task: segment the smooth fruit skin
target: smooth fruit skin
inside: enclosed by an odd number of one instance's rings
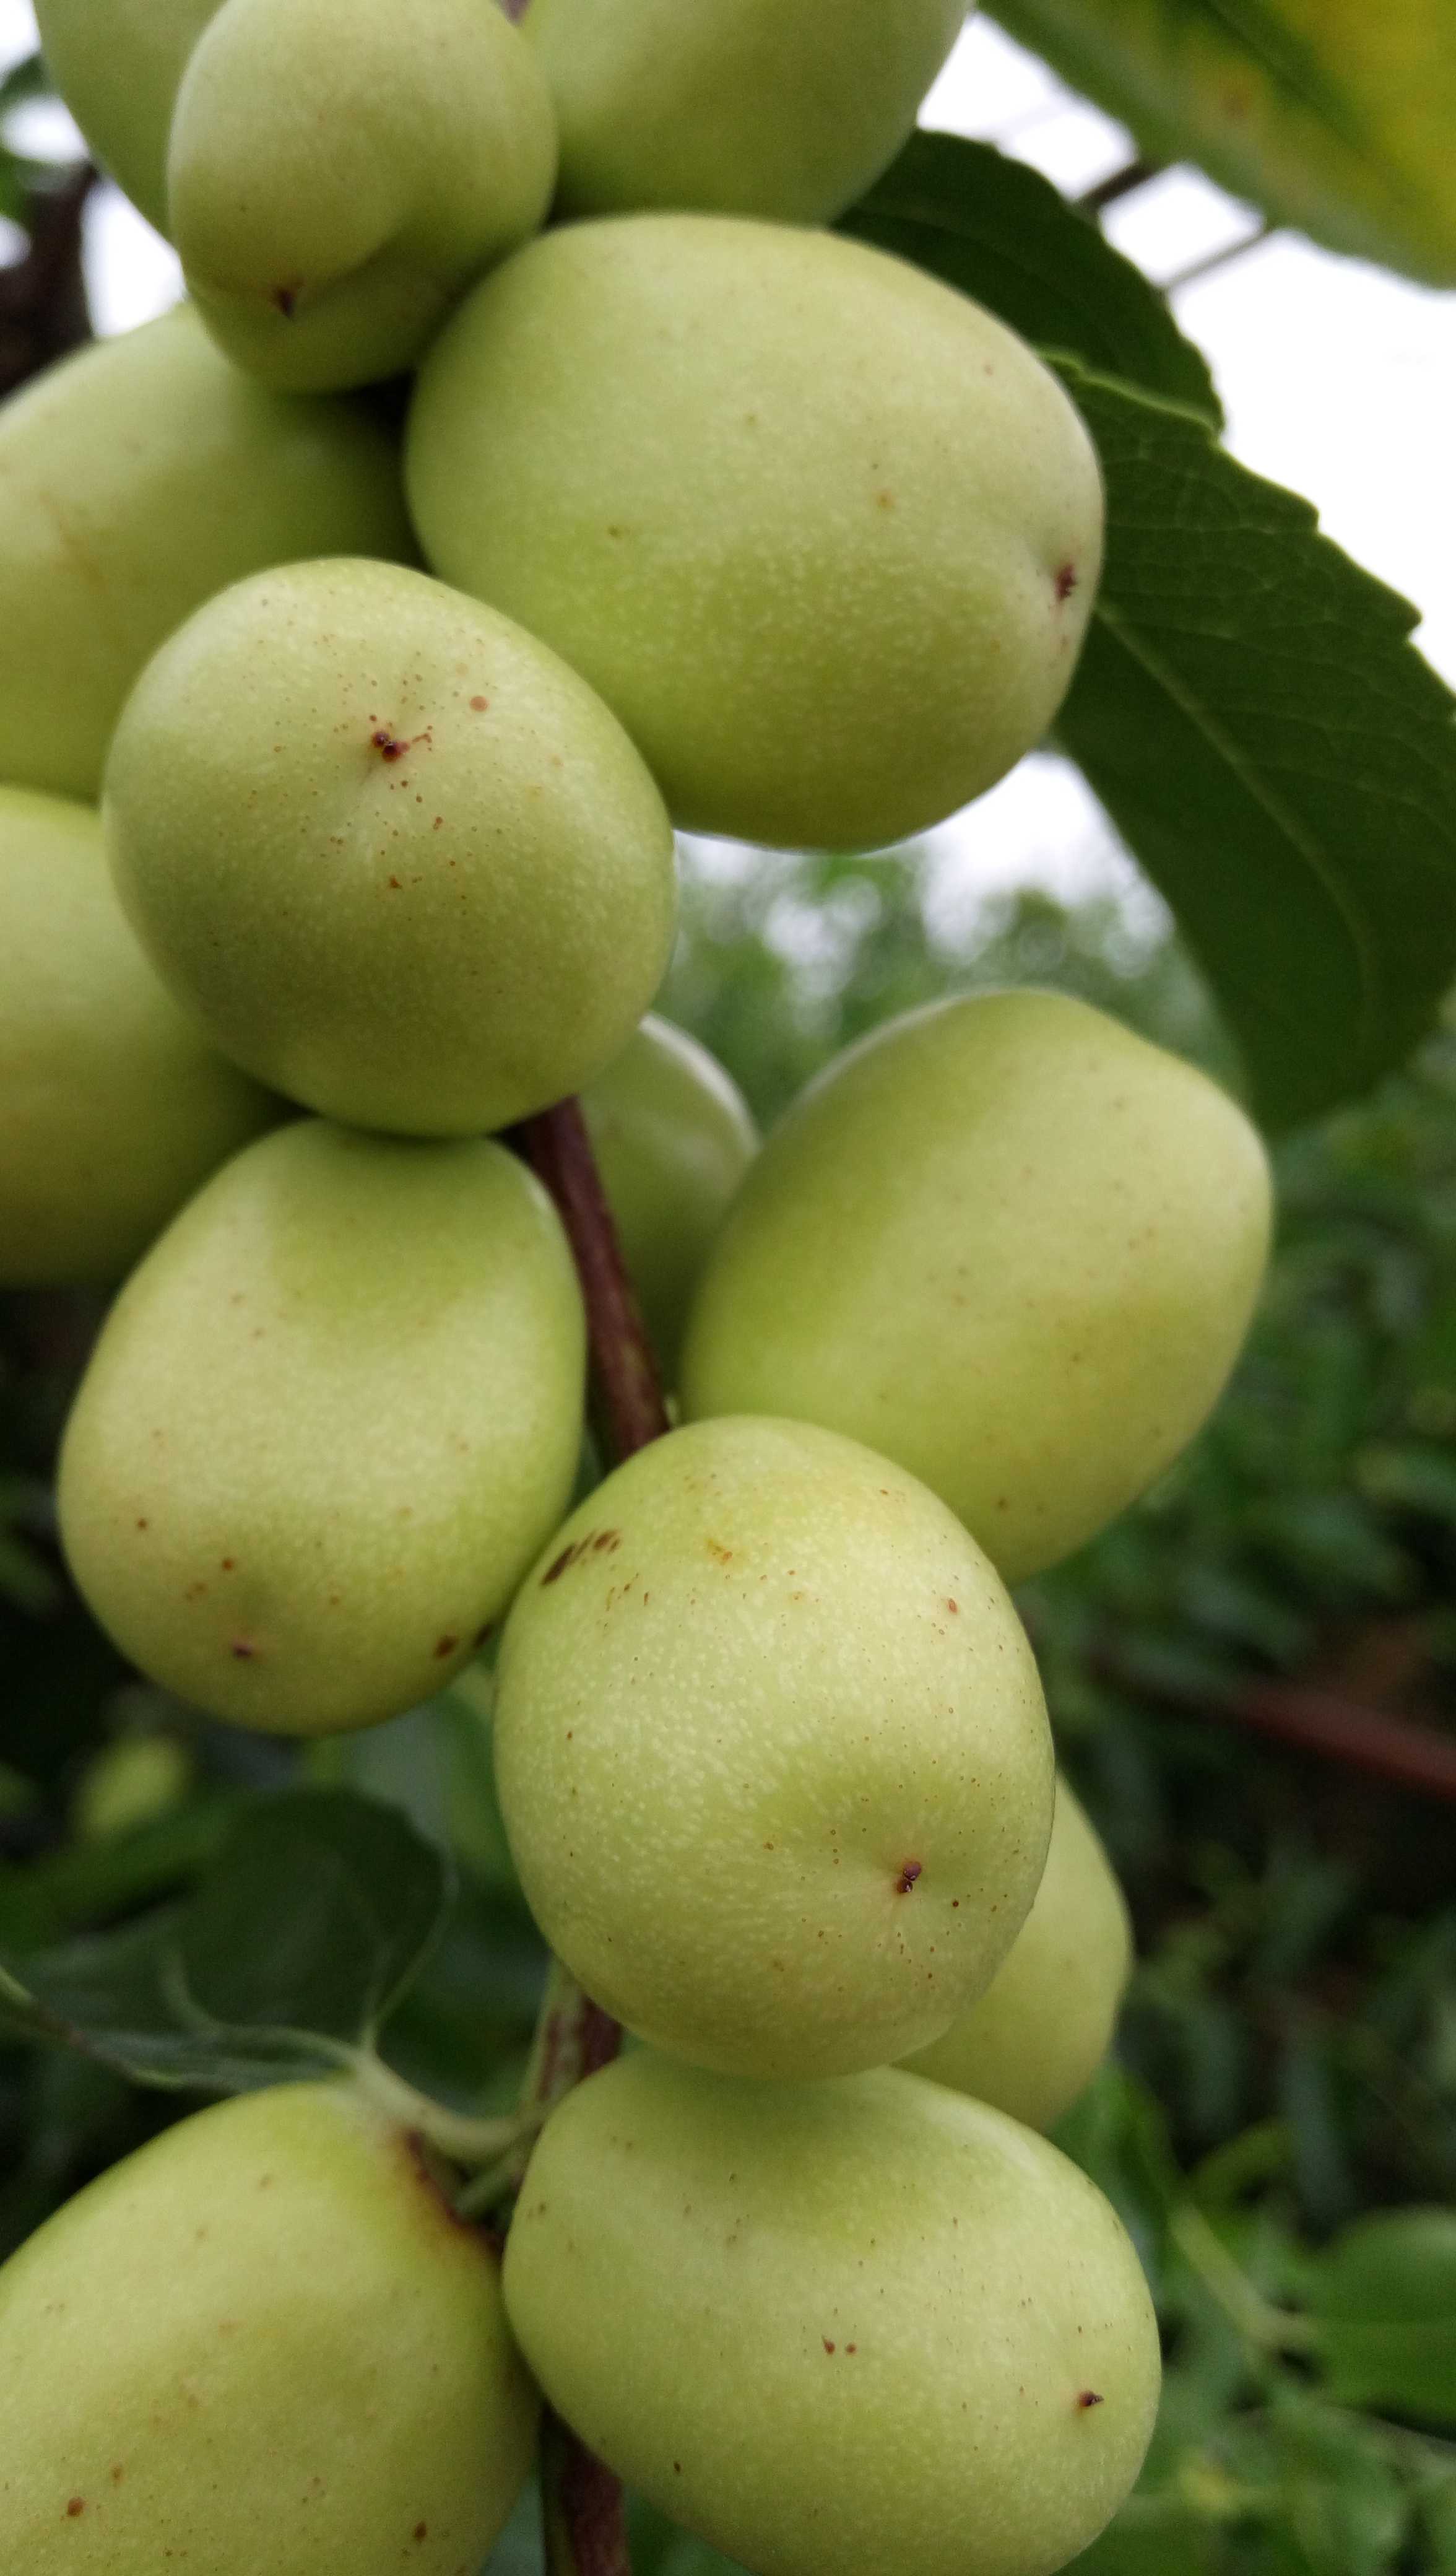
[[[548,89],[533,51],[495,0],[412,0],[404,23],[395,0],[311,0],[224,0],[192,51],[173,110],[167,176],[170,226],[197,306],[228,355],[270,385],[320,391],[386,378],[411,364],[465,286],[543,221],[556,179],[557,137]]]
[[[1099,573],[1102,503],[1097,461],[1077,413],[1032,351],[980,307],[903,262],[833,235],[713,215],[640,214],[569,225],[530,243],[471,293],[423,362],[407,434],[407,488],[426,555],[440,575],[518,618],[584,672],[640,745],[680,825],[791,846],[867,846],[930,826],[990,785],[1042,735],[1068,686]]]
[[[596,0],[531,0],[522,24],[546,71],[561,128],[560,211],[576,215],[655,207],[722,211],[812,223],[831,221],[879,175],[914,126],[916,110],[954,43],[967,13],[961,0],[763,0]]]
[[[706,1268],[689,1326],[680,1383],[687,1417],[761,1411],[816,1420],[877,1447],[940,1493],[1011,1583],[1067,1556],[1151,1484],[1199,1428],[1225,1384],[1252,1312],[1267,1253],[1271,1190],[1263,1145],[1241,1110],[1204,1075],[1075,998],[1019,989],[967,996],[893,1020],[838,1058],[793,1104],[750,1171]]]
[[[215,351],[194,314],[185,308],[65,360],[6,402],[0,416],[0,777],[90,802],[97,796],[109,738],[128,690],[161,640],[202,601],[225,585],[271,563],[336,552],[412,557],[393,440],[368,409],[342,400],[282,399],[249,383]]]
[[[0,788],[0,1286],[58,1286],[108,1282],[120,1277],[218,1163],[283,1115],[283,1106],[220,1057],[161,985],[121,913],[106,864],[99,818],[91,808],[21,789]]]
[[[409,1145],[308,1120],[261,1140],[222,1169],[152,1248],[112,1308],[78,1393],[63,1441],[59,1485],[60,1532],[76,1578],[97,1616],[143,1672],[197,1706],[241,1725],[308,1736],[373,1723],[431,1696],[469,1656],[564,1508],[577,1459],[585,1334],[574,1272],[558,1219],[533,1177],[503,1148],[487,1141]]]
[[[531,2461],[537,2403],[504,2324],[496,2258],[483,2235],[453,2216],[411,2135],[381,2117],[349,2084],[289,2084],[220,2103],[182,2121],[89,2185],[22,2246],[0,2273],[0,2505],[6,2566],[29,2576],[153,2576],[176,2563],[220,2576],[453,2576],[476,2569],[510,2510]]]
[[[761,2576],[881,2576],[902,2565],[922,2576],[1050,2576],[1096,2536],[1131,2487],[1152,2430],[1159,2387],[1158,2333],[1138,2260],[1113,2210],[1085,2176],[1046,2142],[1000,2114],[894,2068],[829,2083],[758,2086],[704,2074],[639,2052],[592,2077],[553,2112],[534,2154],[506,2249],[505,2296],[514,2332],[548,2399],[596,2454],[662,2510]]]
[[[186,62],[204,26],[217,10],[220,0],[107,0],[103,9],[93,0],[37,0],[36,13],[47,69],[96,158],[159,231],[167,232],[166,155],[173,105]]]
[[[754,2076],[833,2074],[881,2063],[937,2036],[993,1975],[1029,1909],[1045,1858],[1053,1791],[1050,1739],[1032,1652],[994,1572],[934,1498],[881,1458],[808,1425],[737,1419],[671,1432],[616,1470],[555,1534],[512,1605],[498,1667],[494,1746],[502,1815],[523,1888],[548,1941],[593,1997],[639,2035],[697,2064]]]
[[[162,976],[232,1058],[309,1107],[361,1125],[417,1135],[480,1134],[539,1110],[601,1070],[626,1041],[668,962],[676,900],[674,835],[648,770],[610,712],[554,653],[495,612],[414,571],[366,561],[321,561],[267,572],[211,601],[160,650],[126,704],[107,764],[104,813],[117,885],[129,917]]]
[[[758,1134],[746,1102],[731,1076],[711,1053],[685,1032],[658,1016],[648,1015],[619,1056],[583,1091],[582,1106],[628,1270],[641,1305],[649,1340],[667,1382],[675,1380],[680,1343],[694,1285],[725,1211],[758,1147]]]
[[[1049,2129],[1081,2094],[1107,2052],[1132,1959],[1131,1929],[1125,1900],[1098,1836],[1065,1780],[1059,1777],[1047,1863],[1031,1911],[990,1986],[938,2041],[904,2061],[911,2069],[992,2105],[1034,2129]]]

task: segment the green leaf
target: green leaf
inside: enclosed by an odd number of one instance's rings
[[[1108,489],[1108,554],[1098,608],[1057,730],[1137,857],[1171,904],[1243,1051],[1257,1109],[1275,1127],[1313,1116],[1364,1089],[1402,1058],[1429,1024],[1456,968],[1456,702],[1407,641],[1416,613],[1319,534],[1313,508],[1228,458],[1196,415],[1063,361],[1062,370],[1098,444]]]
[[[1206,361],[1179,329],[1162,294],[1037,172],[986,144],[947,134],[918,132],[881,179],[840,222],[839,230],[912,262],[985,305],[1026,340],[1159,394],[1193,405],[1217,424],[1222,414]]]
[[[1331,2395],[1347,2405],[1386,2409],[1456,2425],[1456,2212],[1433,2206],[1372,2215],[1349,2226],[1312,2266],[1308,2299],[1319,2330],[1318,2352]]]

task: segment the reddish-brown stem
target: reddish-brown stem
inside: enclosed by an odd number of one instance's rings
[[[87,163],[60,176],[54,184],[31,190],[23,215],[29,244],[21,258],[0,271],[0,396],[9,394],[35,373],[90,338],[91,328],[81,264],[83,211],[97,172]]]
[[[1152,1701],[1251,1731],[1428,1797],[1456,1802],[1456,1741],[1435,1728],[1315,1687],[1274,1681],[1243,1683],[1225,1691],[1180,1684],[1169,1677],[1142,1675],[1116,1655],[1105,1652],[1094,1657],[1094,1666],[1109,1680]]]
[[[573,1097],[535,1116],[514,1130],[512,1140],[553,1199],[571,1245],[585,1305],[594,1392],[610,1462],[617,1465],[670,1428],[658,1374],[579,1103]],[[541,2479],[547,2567],[552,2576],[632,2576],[621,2484],[557,2417],[547,2412],[542,2438]],[[554,1962],[526,2086],[531,2105],[545,2107],[617,2054],[621,2027]]]

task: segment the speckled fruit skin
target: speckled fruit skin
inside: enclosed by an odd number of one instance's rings
[[[155,656],[125,708],[106,770],[104,815],[118,889],[133,926],[163,977],[235,1061],[311,1108],[364,1126],[427,1136],[491,1131],[560,1099],[603,1068],[626,1041],[668,962],[676,909],[673,831],[649,773],[615,719],[559,657],[495,612],[415,572],[363,560],[302,564],[259,576],[208,603]]]
[[[913,127],[917,108],[954,43],[967,12],[960,0],[746,0],[567,0],[531,0],[522,24],[546,71],[561,128],[560,209],[575,215],[649,207],[714,210],[806,222],[831,221],[880,174]]]
[[[1031,1911],[989,1988],[937,2041],[905,2061],[912,2069],[994,2106],[1034,2129],[1049,2129],[1082,2093],[1108,2049],[1131,1962],[1132,1940],[1126,1903],[1099,1838],[1065,1780],[1059,1777],[1047,1864]]]
[[[0,777],[88,801],[96,797],[109,738],[128,690],[164,636],[214,591],[266,565],[332,552],[413,558],[393,442],[379,418],[344,399],[283,399],[248,382],[213,349],[194,313],[185,308],[65,360],[5,402],[0,419]]]
[[[411,0],[406,22],[394,0],[289,0],[223,0],[193,48],[175,97],[167,164],[168,219],[191,291],[214,334],[232,359],[275,386],[314,390],[360,385],[410,366],[464,287],[544,220],[557,172],[555,113],[535,54],[502,9],[479,0]]]
[[[1028,347],[977,305],[903,262],[834,235],[720,216],[642,213],[560,227],[515,254],[468,296],[423,362],[407,434],[407,488],[426,555],[442,576],[516,616],[582,670],[638,741],[680,825],[791,846],[864,847],[930,826],[991,784],[1041,736],[1068,686],[1099,574],[1102,504],[1096,457],[1076,411]]]
[[[1090,2180],[1046,2142],[995,2111],[893,2068],[825,2084],[746,2085],[641,2053],[596,2074],[553,2113],[534,2154],[507,2247],[504,2290],[514,2331],[549,2400],[607,2465],[674,2518],[761,2576],[881,2576],[900,2566],[924,2576],[1051,2576],[1096,2536],[1130,2489],[1151,2434],[1160,2382],[1157,2328],[1138,2260],[1115,2214]]]
[[[167,232],[166,154],[174,99],[186,62],[204,26],[217,12],[220,0],[107,0],[103,10],[92,0],[37,0],[36,13],[47,67],[94,155],[159,232]]]
[[[1161,1473],[1197,1430],[1221,1392],[1245,1333],[1267,1256],[1271,1186],[1262,1143],[1242,1111],[1204,1075],[1079,1000],[1029,989],[967,996],[888,1022],[811,1083],[768,1139],[730,1213],[700,1284],[684,1351],[681,1392],[688,1417],[766,1411],[820,1422],[881,1449],[941,1494],[1012,1583],[1060,1559],[1091,1537]]]
[[[516,1596],[502,1641],[495,1720],[497,1777],[504,1823],[528,1900],[552,1947],[598,2001],[639,2035],[695,2063],[755,2076],[833,2074],[881,2063],[937,2036],[993,1975],[1031,1904],[1049,1838],[1053,1785],[1049,1732],[1032,1652],[994,1571],[932,1496],[871,1452],[806,1425],[737,1419],[671,1432],[616,1470],[558,1532]]]
[[[672,1383],[692,1290],[727,1206],[758,1147],[758,1134],[746,1102],[731,1076],[704,1046],[669,1022],[649,1014],[619,1056],[582,1092],[582,1108],[657,1364]]]
[[[90,807],[20,789],[0,790],[0,1286],[53,1286],[119,1279],[216,1164],[283,1115],[283,1106],[216,1053],[159,982],[122,915],[106,865],[99,818]]]
[[[102,1331],[67,1424],[58,1483],[62,1538],[77,1581],[103,1625],[144,1672],[195,1705],[241,1725],[306,1736],[378,1722],[431,1695],[468,1657],[565,1507],[577,1458],[585,1331],[570,1253],[550,1202],[520,1162],[491,1141],[410,1145],[306,1120],[247,1147],[191,1202],[129,1279]]]
[[[31,2237],[0,2271],[0,2505],[7,2565],[26,2576],[151,2576],[175,2563],[222,2576],[363,2576],[473,2576],[524,2481],[532,2452],[537,2402],[504,2323],[497,2260],[482,2234],[454,2218],[410,2136],[382,2118],[347,2084],[298,2084],[227,2100],[182,2121],[89,2185]]]

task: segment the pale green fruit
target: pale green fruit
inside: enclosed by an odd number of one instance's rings
[[[210,602],[161,649],[127,703],[106,770],[105,818],[121,900],[159,972],[232,1058],[310,1107],[367,1126],[420,1135],[495,1129],[560,1099],[612,1060],[650,999],[669,957],[676,903],[673,833],[651,776],[613,716],[559,657],[497,613],[415,572],[370,562],[333,560],[265,573]]]
[[[616,1470],[554,1537],[514,1602],[502,1643],[494,1726],[502,1817],[527,1897],[551,1945],[593,1997],[638,2034],[696,2063],[762,2077],[849,2072],[926,2045],[991,1979],[1029,1908],[1044,1864],[1053,1795],[1051,1744],[1034,1661],[1013,1609],[991,1567],[936,1499],[883,1459],[809,1425],[736,1419],[670,1432]]]
[[[194,314],[184,308],[117,339],[82,350],[29,385],[0,409],[0,777],[88,800],[98,793],[107,745],[125,696],[151,653],[185,616],[224,585],[266,565],[334,551],[408,558],[412,552],[392,438],[367,408],[342,400],[280,398],[249,383],[215,351]]]
[[[176,99],[168,163],[169,222],[193,296],[229,356],[273,385],[313,390],[358,385],[410,366],[464,286],[544,220],[556,175],[556,126],[548,91],[534,53],[494,0],[412,0],[403,20],[396,0],[303,0],[224,0],[193,50]]]
[[[692,1290],[729,1201],[758,1148],[757,1132],[743,1095],[721,1064],[693,1038],[662,1018],[648,1016],[620,1055],[583,1093],[581,1105],[655,1357],[670,1383],[675,1376],[678,1352]]]
[[[443,576],[517,617],[583,671],[635,736],[680,824],[782,844],[844,846],[888,841],[937,821],[991,784],[1043,734],[1069,683],[1100,567],[1101,493],[1095,456],[1076,411],[1028,347],[977,305],[905,263],[831,235],[725,217],[643,214],[566,226],[527,246],[472,292],[423,363],[407,438],[407,484],[426,555]]]
[[[35,10],[47,68],[94,154],[157,229],[167,231],[166,157],[173,103],[186,62],[204,26],[217,10],[220,0],[104,0],[36,0]]]
[[[63,1542],[82,1591],[121,1649],[155,1680],[214,1715],[266,1730],[313,1735],[380,1721],[429,1696],[469,1657],[565,1506],[578,1450],[585,1328],[561,1225],[535,1180],[504,1148],[484,1140],[414,1145],[301,1121],[244,1150],[191,1202],[133,1274],[109,1315],[76,1399],[62,1448],[58,1501]]]
[[[1131,1932],[1125,1900],[1096,1832],[1064,1779],[1059,1778],[1047,1863],[1033,1906],[989,1989],[936,2042],[904,2061],[918,2072],[990,2103],[1033,2128],[1048,2129],[1081,2094],[1108,2049],[1131,1960]]]
[[[827,221],[849,204],[883,170],[914,126],[916,111],[956,39],[967,12],[962,0],[756,0],[531,0],[523,24],[545,67],[561,129],[561,207],[576,214],[646,207],[698,208],[809,222]]]
[[[107,869],[99,819],[91,808],[24,790],[0,788],[0,1286],[108,1283],[123,1274],[215,1165],[282,1114],[282,1107],[216,1053],[159,982],[122,915]]]
[[[662,2510],[761,2576],[882,2576],[901,2566],[923,2576],[1050,2576],[1096,2536],[1131,2487],[1152,2430],[1159,2387],[1159,2337],[1139,2263],[1117,2217],[1090,2180],[1046,2142],[999,2113],[892,2068],[822,2084],[751,2085],[681,2067],[640,2052],[595,2075],[552,2114],[532,2159],[507,2246],[504,2289],[513,2329],[549,2400],[593,2451]]]
[[[465,2576],[476,2569],[507,2515],[531,2462],[537,2404],[504,2322],[496,2258],[483,2234],[455,2218],[412,2135],[383,2116],[350,2084],[288,2084],[220,2103],[183,2120],[92,2183],[33,2235],[0,2271],[0,2497],[5,2565],[28,2576],[147,2576],[183,2563],[206,2576]]]
[[[689,1416],[768,1411],[820,1422],[882,1449],[943,1496],[1011,1583],[1058,1560],[1096,1533],[1162,1472],[1197,1430],[1221,1392],[1248,1325],[1267,1253],[1271,1191],[1263,1146],[1240,1109],[1202,1074],[1079,1000],[1029,989],[976,994],[901,1017],[846,1052],[794,1103],[750,1171],[704,1274],[685,1343],[681,1388]]]

